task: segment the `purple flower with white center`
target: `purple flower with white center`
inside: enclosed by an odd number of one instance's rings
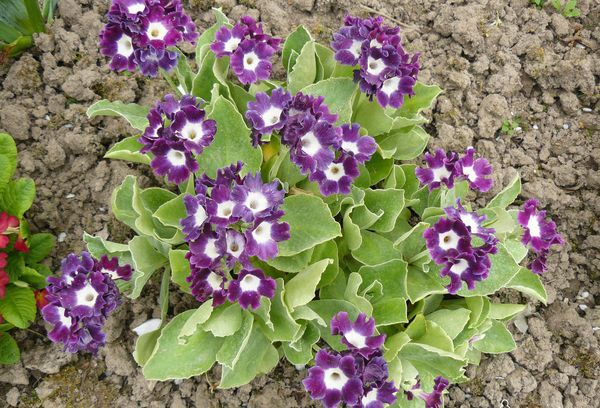
[[[234,215],[234,209],[237,205],[232,196],[232,191],[230,185],[217,184],[213,189],[211,193],[211,198],[206,201],[206,209],[210,223],[211,223],[220,227],[225,227],[238,221],[240,218]]]
[[[165,123],[160,111],[157,108],[159,104],[149,111],[147,117],[149,124],[146,128],[139,141],[141,143],[144,145],[141,150],[142,153],[145,153],[149,151],[157,140],[161,139],[165,130]]]
[[[385,335],[374,335],[375,331],[375,320],[372,318],[368,319],[364,313],[359,314],[355,322],[350,320],[347,312],[340,312],[331,319],[331,333],[334,335],[342,335],[342,343],[346,345],[349,349],[354,351],[367,358],[379,350],[382,346],[385,339]]]
[[[143,48],[135,49],[135,57],[140,70],[143,74],[152,77],[156,77],[160,67],[166,71],[171,71],[177,64],[177,59],[178,55],[177,52],[162,48],[155,48],[152,44],[142,49]]]
[[[422,399],[425,403],[425,408],[438,408],[442,407],[443,403],[443,399],[442,398],[444,390],[448,387],[450,381],[440,376],[439,376],[434,379],[434,386],[432,392],[426,392],[421,389],[419,381],[410,391],[405,391],[408,401],[412,400],[416,396]]]
[[[42,310],[42,315],[45,321],[52,325],[52,330],[48,333],[48,337],[54,342],[58,342],[67,343],[73,332],[76,320],[70,316],[67,315],[66,309],[61,306],[58,306],[54,304],[47,304]]]
[[[369,136],[361,136],[359,132],[360,130],[360,125],[356,124],[349,125],[344,123],[341,127],[339,145],[343,152],[354,157],[359,163],[364,163],[369,160],[377,148],[377,144],[373,138]]]
[[[442,149],[437,149],[434,156],[426,152],[424,157],[428,167],[424,168],[416,168],[415,172],[416,176],[420,183],[429,187],[429,191],[440,187],[442,183],[451,189],[454,185],[454,180],[456,176],[455,164],[457,159],[456,153],[452,152],[447,153]]]
[[[404,95],[414,95],[413,89],[416,82],[415,78],[408,76],[394,76],[384,80],[380,88],[376,92],[377,102],[383,107],[389,106],[393,108],[398,108],[402,106],[404,101]]]
[[[132,269],[130,265],[126,264],[122,266],[119,266],[119,259],[116,257],[109,258],[107,255],[103,255],[98,261],[95,266],[95,270],[99,271],[110,276],[112,280],[121,279],[127,281],[131,279],[132,273]]]
[[[493,180],[486,177],[491,175],[493,170],[492,167],[486,159],[480,158],[475,159],[474,156],[475,151],[473,147],[468,147],[466,150],[465,155],[458,160],[455,165],[457,177],[463,178],[468,181],[471,188],[483,192],[489,191],[493,185]]]
[[[226,241],[226,252],[228,255],[228,267],[232,268],[238,260],[242,265],[248,265],[248,257],[245,250],[246,244],[246,240],[243,234],[237,231],[233,230],[227,230],[225,235]]]
[[[446,263],[440,271],[440,277],[450,276],[451,284],[447,288],[449,294],[456,294],[462,285],[462,280],[466,283],[469,290],[475,289],[475,282],[483,280],[487,278],[491,264],[488,254],[482,251],[475,251],[471,253],[462,253],[455,257],[447,259]]]
[[[170,127],[175,136],[182,140],[186,149],[200,155],[204,148],[211,144],[214,138],[216,131],[216,122],[213,120],[205,119],[205,111],[194,106],[183,106],[175,115],[175,119]]]
[[[245,222],[251,222],[258,218],[268,217],[277,208],[283,203],[284,193],[279,187],[280,183],[276,181],[267,184],[263,183],[260,173],[256,173],[255,175],[249,174],[244,178],[243,184],[237,184],[234,188],[231,195],[236,204],[233,211],[234,216],[242,218]]]
[[[186,195],[183,200],[188,216],[180,221],[183,228],[183,232],[186,236],[186,241],[195,241],[199,237],[203,230],[203,227],[208,218],[208,215],[205,208],[205,197],[200,195],[196,196]]]
[[[323,121],[333,125],[338,120],[338,115],[330,113],[328,106],[324,102],[324,97],[320,96],[316,97],[311,95],[306,95],[299,91],[292,99],[288,114],[289,119],[287,126],[293,126],[303,122],[307,116],[313,117],[315,121]],[[286,132],[290,131],[286,128]]]
[[[440,264],[444,263],[447,259],[457,257],[459,254],[472,252],[471,239],[471,233],[464,223],[459,219],[440,218],[433,226],[425,230],[423,234],[428,249],[432,258],[436,263]]]
[[[131,36],[127,34],[116,24],[109,23],[103,30],[100,36],[100,48],[102,54],[111,58],[110,65],[110,69],[117,71],[121,71],[125,70],[134,71],[136,66],[134,51],[133,40]]]
[[[262,270],[258,269],[243,269],[238,276],[236,280],[231,281],[228,288],[228,299],[232,302],[237,301],[244,310],[250,307],[255,310],[260,306],[260,298],[263,296],[270,299],[275,295],[276,283],[271,277],[266,276]]]
[[[245,37],[248,31],[246,26],[238,23],[230,29],[225,26],[220,27],[215,34],[215,40],[210,47],[217,57],[219,58],[233,54],[237,49],[239,44]]]
[[[335,52],[335,58],[340,64],[353,66],[357,64],[361,53],[362,44],[365,42],[365,38],[361,34],[359,28],[355,26],[343,26],[338,32],[333,34],[333,39],[331,46]]]
[[[190,287],[192,294],[199,302],[204,302],[212,296],[213,300],[213,308],[224,303],[227,297],[227,291],[225,288],[226,278],[222,272],[205,268],[197,268],[192,265],[191,270],[191,274],[185,279],[191,284]]]
[[[460,198],[456,200],[457,207],[448,207],[443,210],[449,218],[462,221],[468,229],[471,234],[481,238],[484,242],[484,246],[476,248],[485,252],[494,254],[497,253],[497,246],[498,240],[494,234],[496,229],[490,228],[486,228],[482,226],[487,217],[484,215],[479,215],[475,212],[469,212],[464,209],[460,202]]]
[[[140,35],[140,45],[145,46],[150,45],[156,49],[163,49],[168,46],[173,46],[182,40],[182,34],[178,27],[175,26],[175,22],[173,18],[165,13],[166,10],[158,4],[152,4],[148,13],[144,18],[140,19],[140,27],[142,35]]]
[[[363,395],[363,384],[358,376],[355,357],[348,355],[343,356],[333,352],[331,353],[322,348],[316,355],[315,360],[315,366],[310,368],[308,372],[308,377],[303,380],[303,384],[306,390],[311,394],[311,398],[315,400],[320,400],[326,408],[331,408],[338,407],[340,403],[344,403],[353,406],[359,402]]]
[[[253,227],[245,231],[246,243],[246,251],[249,256],[255,256],[264,261],[277,257],[278,251],[278,242],[284,241],[290,238],[290,227],[288,223],[284,222],[278,222],[279,218],[283,215],[283,212],[278,211],[266,218],[256,220]]]
[[[309,179],[318,183],[319,184],[320,192],[325,196],[329,196],[335,194],[349,194],[351,190],[351,185],[354,179],[359,176],[358,162],[353,156],[339,156],[341,157],[335,160],[324,170],[316,170],[315,172],[311,173]]]
[[[224,236],[216,232],[212,231],[210,225],[205,225],[204,230],[197,239],[189,243],[189,251],[186,256],[189,260],[191,265],[200,268],[211,268],[218,264],[225,252],[225,247]]]
[[[540,274],[546,271],[546,261],[550,248],[554,245],[564,245],[565,241],[556,230],[556,224],[551,220],[546,218],[546,211],[538,211],[538,207],[539,203],[534,199],[530,199],[525,202],[522,210],[518,214],[517,219],[520,225],[525,229],[521,240],[524,245],[529,245],[538,256],[527,266],[536,274]]]
[[[246,84],[254,83],[260,80],[268,79],[271,73],[272,67],[270,59],[276,50],[265,42],[257,42],[254,40],[246,39],[241,42],[236,50],[231,57],[230,64],[233,71],[236,75],[241,83]]]
[[[364,396],[363,396],[358,404],[352,408],[382,408],[395,403],[397,399],[396,394],[398,391],[393,382],[387,382],[378,388],[373,388],[365,390]]]
[[[325,121],[314,122],[314,118],[306,116],[302,132],[297,137],[295,141],[291,142],[290,158],[292,162],[298,165],[300,169],[304,174],[326,169],[334,159],[335,155],[331,148],[334,144],[337,136],[335,128]]]
[[[274,130],[281,130],[286,123],[287,111],[292,99],[290,93],[281,88],[272,91],[271,96],[269,96],[265,93],[260,92],[256,94],[256,101],[248,102],[248,110],[246,113],[246,117],[250,122],[253,129],[261,134],[270,134]]]
[[[149,9],[146,3],[146,0],[113,0],[113,7],[115,6],[124,14],[131,20],[137,20],[142,16],[148,13]]]
[[[162,176],[166,175],[169,182],[179,184],[187,180],[191,174],[198,170],[198,163],[191,154],[185,147],[183,142],[169,142],[163,139],[159,139],[153,146],[151,150],[155,157],[151,162],[151,166],[156,174]]]
[[[380,48],[372,48],[364,49],[359,59],[360,69],[360,79],[368,84],[380,87],[385,79],[391,77],[395,73],[397,65],[400,63],[400,58],[396,49],[396,48],[390,45],[385,45]]]

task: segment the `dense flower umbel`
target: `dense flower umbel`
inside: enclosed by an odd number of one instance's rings
[[[253,129],[253,138],[256,143],[260,143],[262,135],[267,135],[275,131],[279,132],[283,144],[289,148],[291,161],[297,165],[304,174],[308,174],[311,181],[318,182],[322,195],[349,194],[353,180],[359,176],[359,165],[369,160],[377,147],[375,140],[369,136],[361,136],[359,124],[345,124],[340,127],[334,126],[338,116],[330,113],[328,107],[323,102],[324,98],[298,93],[293,97],[283,89],[274,89],[270,96],[265,93],[257,93],[255,101],[249,102],[246,116]]]
[[[192,272],[188,280],[191,284],[192,293],[200,301],[204,301],[212,297],[214,306],[221,304],[228,298],[232,303],[236,301],[244,308],[259,308],[261,295],[270,298],[275,294],[275,281],[251,265],[250,258],[255,256],[262,260],[267,260],[278,255],[278,242],[289,239],[289,224],[278,221],[284,214],[279,208],[283,201],[284,192],[279,189],[279,181],[263,184],[260,173],[246,175],[243,179],[238,175],[243,165],[239,163],[218,171],[216,179],[211,179],[205,175],[198,180],[196,186],[196,196],[185,196],[184,201],[188,216],[180,221],[189,244],[189,251],[186,256],[189,260]],[[238,273],[236,267],[239,263],[242,268]]]
[[[375,95],[379,104],[383,107],[399,108],[404,103],[404,95],[412,96],[420,67],[418,53],[411,56],[403,49],[398,29],[384,25],[382,17],[372,17],[364,19],[356,17],[346,16],[343,27],[333,35],[332,48],[336,51],[335,56],[336,60],[342,64],[354,66],[359,65],[354,72],[354,78],[359,84],[361,91],[365,93],[372,99]]]
[[[458,154],[454,152],[446,152],[442,149],[436,149],[434,156],[426,152],[424,157],[427,164],[426,168],[418,168],[415,170],[416,176],[420,183],[428,186],[430,191],[441,186],[443,184],[448,188],[453,188],[455,180],[467,180],[471,189],[486,192],[492,187],[493,182],[489,177],[492,172],[492,167],[486,159],[474,157],[475,151],[472,147],[468,147],[464,156],[459,158]]]
[[[255,20],[249,16],[243,16],[237,24],[231,28],[223,26],[216,32],[214,41],[211,45],[212,51],[219,57],[230,56],[230,64],[233,71],[243,84],[249,84],[268,79],[272,70],[271,58],[280,48],[281,39],[272,37],[263,33],[262,24],[257,24]]]
[[[486,216],[481,216],[474,212],[469,212],[464,209],[458,200],[456,208],[450,207],[445,209],[447,217],[440,218],[436,224],[426,230],[423,235],[430,254],[435,263],[444,267],[440,270],[440,277],[450,276],[451,283],[447,288],[450,294],[454,294],[460,289],[464,280],[470,290],[474,289],[476,281],[484,280],[488,276],[491,265],[489,255],[497,252],[497,239],[494,235],[495,230],[481,226]],[[476,247],[472,239],[475,235],[484,242]]]
[[[157,75],[159,68],[169,71],[174,68],[177,63],[177,52],[169,48],[175,46],[182,41],[194,42],[198,35],[194,23],[184,12],[180,0],[114,0],[107,16],[109,21],[100,34],[100,46],[102,54],[111,58],[110,68],[117,71],[129,70],[133,72],[137,66],[143,74],[153,77]]]
[[[418,380],[417,382],[410,391],[405,391],[408,401],[412,400],[416,396],[422,399],[425,403],[425,408],[438,408],[442,407],[443,403],[443,399],[442,398],[444,390],[448,387],[450,381],[440,376],[439,376],[434,379],[434,384],[432,392],[426,392],[421,389],[420,383]]]
[[[326,408],[338,407],[341,403],[354,408],[382,408],[387,404],[392,404],[397,400],[395,395],[398,390],[388,378],[389,374],[387,364],[382,356],[382,348],[385,335],[374,336],[375,323],[373,319],[368,319],[364,314],[360,314],[355,322],[350,321],[346,312],[340,312],[331,320],[331,330],[334,335],[339,334],[343,336],[342,343],[349,347],[349,350],[339,353],[322,349],[318,352],[315,358],[315,366],[309,369],[308,377],[302,382],[313,399],[320,400]]]
[[[88,252],[83,252],[80,258],[73,254],[66,257],[62,263],[62,275],[49,277],[46,299],[47,303],[42,309],[43,318],[53,327],[48,335],[51,340],[55,342],[63,343],[66,351],[71,352],[85,350],[95,354],[104,343],[105,337],[102,329],[108,316],[121,303],[119,291],[113,279],[123,279],[128,280],[131,275],[130,265],[119,267],[117,258],[110,259],[105,256],[99,261],[90,256]]]
[[[524,233],[522,237],[523,244],[528,245],[538,255],[528,266],[534,273],[540,274],[547,270],[546,261],[551,245],[564,245],[564,240],[556,230],[556,224],[551,220],[546,218],[546,212],[537,210],[539,203],[534,199],[528,199],[525,203],[517,218],[519,223],[524,229]]]
[[[211,144],[216,133],[216,121],[207,118],[204,110],[200,108],[202,101],[192,96],[185,96],[178,100],[172,95],[167,95],[164,100],[156,103],[147,116],[149,124],[139,140],[143,145],[142,152],[151,152],[155,155],[150,165],[158,175],[166,175],[169,182],[180,183],[188,179],[189,175],[198,170],[198,164],[194,156],[202,153],[204,148]]]

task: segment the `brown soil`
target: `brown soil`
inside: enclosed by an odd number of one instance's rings
[[[284,37],[296,24],[304,23],[319,40],[327,42],[345,13],[365,14],[362,4],[409,25],[404,31],[404,45],[411,51],[422,51],[421,81],[440,84],[444,90],[431,113],[432,146],[461,150],[472,144],[495,165],[496,191],[519,170],[524,180],[522,199],[537,197],[556,221],[568,244],[550,257],[548,273],[543,277],[549,292],[549,306],[534,303],[512,328],[519,348],[511,354],[485,358],[480,367],[469,370],[470,382],[451,388],[447,407],[600,407],[600,349],[600,280],[600,140],[599,136],[600,4],[593,0],[578,0],[583,16],[567,19],[549,7],[539,10],[525,0],[496,1],[378,0],[286,0],[268,1],[242,0],[190,0],[187,9],[201,28],[212,23],[211,6],[221,6],[233,20],[246,13],[261,19],[270,32]],[[97,34],[102,26],[107,2],[90,0],[61,0],[56,20],[47,33],[38,36],[30,52],[0,67],[0,129],[14,134],[20,151],[19,173],[35,179],[39,195],[29,215],[34,230],[53,232],[60,240],[50,262],[56,270],[63,255],[85,248],[81,239],[84,230],[117,240],[127,240],[127,229],[119,225],[108,210],[111,190],[128,174],[139,175],[145,183],[154,182],[148,169],[102,159],[105,150],[132,131],[124,121],[112,118],[88,120],[84,112],[91,103],[102,98],[150,104],[167,89],[161,80],[113,74],[97,51]],[[177,382],[146,382],[130,355],[135,337],[130,328],[157,314],[155,289],[151,286],[139,303],[126,303],[107,325],[109,344],[98,358],[67,355],[43,337],[23,331],[16,334],[23,351],[23,364],[0,369],[0,406],[43,407],[301,407],[312,406],[300,383],[304,373],[284,364],[270,374],[234,391],[215,390],[218,369],[201,378]],[[519,118],[520,128],[512,134],[501,133],[502,121]],[[526,300],[512,292],[500,296],[514,302]],[[31,329],[44,333],[44,326],[39,323]],[[180,295],[172,294],[171,304],[177,304]]]

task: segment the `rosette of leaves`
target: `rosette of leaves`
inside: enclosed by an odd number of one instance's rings
[[[504,288],[512,288],[545,302],[546,294],[539,278],[520,265],[528,251],[520,242],[521,231],[515,219],[517,211],[506,209],[518,197],[521,185],[518,177],[479,212],[487,215],[486,226],[496,229],[499,252],[492,256],[491,276],[471,290],[463,288],[454,296],[447,295],[447,278],[439,278],[439,270],[426,249],[423,232],[444,214],[443,209],[466,197],[468,185],[459,181],[454,188],[430,191],[418,183],[414,165],[406,162],[421,156],[430,138],[422,126],[427,121],[421,112],[430,107],[441,90],[438,86],[416,83],[413,95],[398,109],[385,109],[359,92],[351,67],[338,65],[331,49],[316,42],[304,27],[297,28],[285,41],[282,52],[287,81],[265,80],[244,89],[230,74],[227,58],[217,59],[209,47],[218,28],[231,23],[219,10],[215,10],[217,23],[202,34],[197,43],[194,71],[182,55],[175,76],[179,90],[206,100],[207,117],[216,121],[217,131],[213,143],[198,156],[199,172],[214,177],[216,170],[242,160],[246,172],[262,171],[264,181],[281,180],[286,191],[282,221],[289,223],[291,238],[279,244],[279,257],[265,262],[253,261],[277,282],[276,294],[271,300],[263,298],[258,310],[242,310],[239,305],[227,303],[213,309],[211,301],[167,319],[169,290],[191,293],[186,278],[190,272],[180,220],[187,216],[182,197],[194,191],[194,177],[178,186],[141,188],[134,177],[128,176],[112,195],[112,210],[116,217],[137,233],[126,245],[86,235],[89,251],[96,257],[106,254],[120,256],[135,267],[128,294],[135,300],[150,279],[160,278],[162,317],[160,327],[138,337],[134,356],[148,379],[163,380],[201,375],[215,364],[222,365],[220,388],[238,387],[273,369],[282,358],[297,366],[310,364],[320,346],[342,351],[340,340],[331,334],[328,325],[333,315],[343,310],[354,320],[361,312],[376,319],[378,333],[386,333],[385,354],[391,377],[399,387],[412,385],[417,375],[424,387],[431,387],[436,376],[443,376],[453,382],[465,381],[465,366],[478,363],[482,353],[499,353],[512,351],[516,345],[504,324],[524,309],[524,305],[492,303],[489,296]],[[296,92],[323,97],[331,112],[339,115],[339,123],[357,123],[378,142],[377,152],[362,166],[350,194],[325,197],[295,168],[275,137],[261,148],[254,148],[244,114],[257,93],[281,87]],[[149,165],[152,154],[140,152],[139,136],[147,126],[148,107],[101,100],[89,108],[88,116],[123,116],[134,128],[133,136],[123,139],[110,149],[105,157]],[[406,401],[399,391],[399,404],[420,404]]]
[[[46,277],[51,274],[50,269],[41,262],[49,255],[55,244],[55,238],[49,233],[30,233],[28,222],[22,217],[31,206],[35,197],[35,183],[29,178],[12,179],[17,163],[17,151],[15,143],[11,136],[0,132],[0,216],[9,217],[13,220],[7,228],[0,231],[3,241],[0,256],[3,265],[0,269],[4,294],[0,299],[0,364],[11,364],[19,361],[20,355],[16,342],[8,332],[13,329],[26,329],[36,318],[36,301],[35,292],[46,288]]]

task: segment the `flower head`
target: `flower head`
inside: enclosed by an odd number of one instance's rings
[[[420,382],[417,382],[413,388],[409,391],[405,391],[408,400],[412,400],[416,396],[422,399],[425,403],[425,408],[438,408],[442,407],[443,403],[442,397],[444,390],[449,386],[449,381],[441,376],[439,376],[434,379],[434,386],[432,392],[426,392],[422,390],[420,386]]]
[[[440,187],[442,183],[451,189],[454,185],[454,180],[456,176],[455,164],[457,159],[456,153],[452,152],[447,153],[442,149],[436,149],[434,156],[426,152],[424,157],[427,164],[427,168],[418,168],[415,170],[416,176],[420,183],[429,187],[429,191]]]
[[[359,132],[361,126],[355,123],[350,125],[345,124],[340,127],[339,138],[338,143],[342,151],[346,154],[352,156],[360,163],[364,163],[370,159],[377,149],[377,145],[374,139],[369,136],[361,136]]]
[[[191,174],[198,170],[198,164],[194,157],[185,147],[184,142],[178,142],[162,139],[153,144],[152,151],[155,156],[151,163],[151,167],[157,175],[166,176],[169,182],[178,184],[187,180]]]
[[[341,335],[343,343],[351,350],[355,350],[360,354],[367,358],[381,348],[385,339],[385,335],[374,335],[375,329],[375,320],[372,318],[368,319],[363,312],[359,315],[354,323],[350,320],[347,312],[340,312],[332,318],[331,325],[331,333],[334,335]]]
[[[489,191],[493,184],[492,179],[486,177],[492,174],[492,167],[486,159],[480,158],[475,159],[474,156],[475,151],[473,147],[468,147],[464,156],[457,160],[455,164],[456,176],[467,180],[471,188],[483,192]]]
[[[255,310],[260,306],[260,300],[261,296],[271,298],[275,295],[276,284],[274,279],[265,275],[263,271],[259,269],[243,269],[238,276],[236,280],[231,281],[228,288],[228,299],[233,302],[237,301],[242,308],[246,309],[250,307]]]
[[[275,130],[280,130],[286,123],[287,113],[291,99],[291,95],[281,87],[272,91],[270,97],[265,93],[260,92],[256,94],[256,101],[252,101],[248,103],[248,109],[246,116],[250,122],[253,129],[261,134],[268,134]]]
[[[224,303],[227,297],[227,292],[225,286],[227,280],[223,273],[217,270],[214,271],[207,268],[197,268],[192,263],[191,274],[186,280],[191,283],[190,287],[192,294],[198,301],[203,302],[212,297],[213,301],[213,308]]]
[[[6,212],[0,212],[0,249],[4,248],[9,245],[10,240],[8,235],[12,233],[18,233],[19,220],[15,217],[10,215]]]
[[[108,274],[113,280],[120,279],[127,281],[131,279],[132,273],[132,269],[130,265],[126,264],[122,266],[119,265],[119,261],[117,257],[110,258],[104,254],[100,259],[96,262],[95,269],[103,273],[104,274]]]
[[[278,212],[267,218],[256,220],[253,226],[247,230],[245,234],[246,238],[247,246],[246,245],[248,255],[255,256],[264,261],[276,257],[278,253],[278,242],[284,241],[290,239],[290,229],[289,224],[278,222],[282,214]]]

